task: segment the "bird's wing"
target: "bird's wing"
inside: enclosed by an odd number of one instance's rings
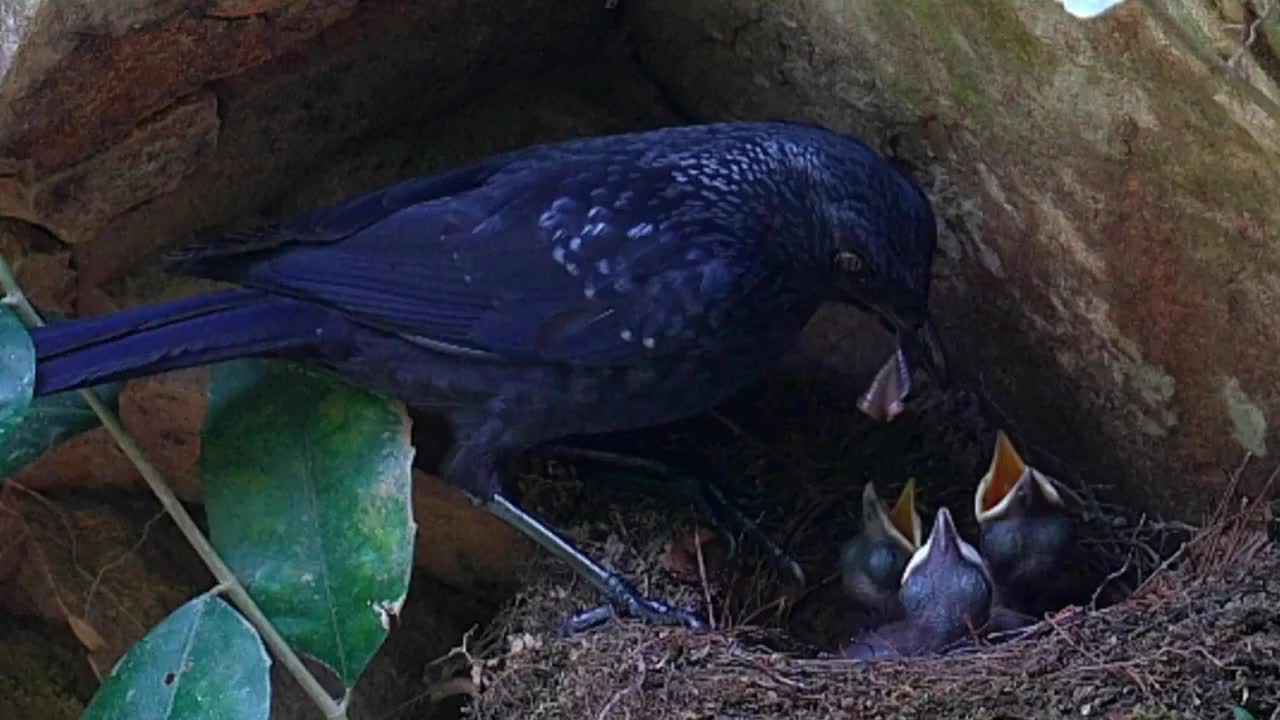
[[[239,235],[178,256],[181,271],[310,299],[337,308],[362,322],[443,351],[505,358],[603,365],[626,364],[645,355],[697,352],[699,341],[724,322],[725,301],[761,279],[754,262],[723,224],[690,209],[691,188],[672,184],[668,170],[631,164],[618,156],[589,156],[485,163],[392,186],[286,224]]]

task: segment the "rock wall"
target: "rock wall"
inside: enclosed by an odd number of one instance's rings
[[[13,264],[26,291],[42,308],[84,315],[191,292],[210,283],[166,275],[150,252],[202,228],[249,223],[308,209],[401,179],[507,149],[560,138],[677,123],[652,83],[640,74],[617,31],[618,15],[600,5],[547,9],[543,3],[422,3],[393,0],[330,3],[318,14],[306,4],[223,2],[197,13],[198,3],[115,3],[107,20],[92,14],[88,5],[50,1],[22,7],[15,24],[0,13],[0,169],[0,253]],[[421,473],[415,485],[419,569],[450,586],[486,597],[508,592],[529,544],[436,479]],[[198,502],[202,494],[196,470],[208,372],[194,369],[129,383],[120,398],[120,418],[185,500]],[[17,473],[13,480],[36,492],[146,489],[103,428],[80,435]],[[443,453],[442,439],[424,423],[415,439],[426,462]],[[134,43],[144,63],[116,67]],[[193,67],[196,46],[226,57],[203,56]],[[86,49],[75,38],[97,27]],[[235,33],[216,43],[205,42],[218,33]],[[71,85],[90,96],[66,93]]]
[[[324,165],[325,158],[349,140],[449,109],[465,94],[531,75],[552,62],[592,58],[613,19],[605,8],[549,5],[536,0],[424,3],[407,0],[133,0],[105,3],[94,0],[19,0],[0,9],[0,214],[39,226],[71,248],[82,294],[92,296],[103,281],[117,276],[155,248],[203,227],[248,221],[266,211],[278,197]],[[429,154],[426,141],[415,151]]]
[[[1249,451],[1270,465],[1280,393],[1269,359],[1280,349],[1278,216],[1280,77],[1280,11],[1254,23],[1262,6],[1236,0],[1132,0],[1093,20],[1081,21],[1048,0],[981,0],[943,4],[913,0],[758,0],[550,3],[537,0],[427,3],[402,0],[16,0],[0,7],[0,245],[45,306],[86,314],[183,290],[156,273],[135,271],[153,250],[202,228],[249,222],[357,192],[384,182],[527,142],[694,119],[790,117],[857,134],[909,166],[934,197],[943,222],[935,304],[962,378],[992,401],[1048,470],[1120,485],[1144,508],[1195,514],[1228,467]],[[805,339],[810,354],[842,373],[861,374],[882,350],[850,343],[858,318],[828,308]],[[638,76],[626,50],[613,45],[620,22],[647,77]]]
[[[1201,0],[1135,0],[1086,22],[1045,0],[977,0],[951,4],[912,0],[728,0],[707,4],[654,0],[625,6],[644,61],[681,108],[698,117],[777,117],[817,122],[862,136],[912,166],[934,199],[944,222],[934,304],[965,380],[982,391],[1041,452],[1045,466],[1126,487],[1140,507],[1199,514],[1224,477],[1213,468],[1235,466],[1250,452],[1260,473],[1275,462],[1280,392],[1273,359],[1280,350],[1280,211],[1278,48],[1280,11],[1254,24],[1268,3],[1214,3]],[[851,356],[859,351],[842,340],[848,318],[828,312],[813,333]]]

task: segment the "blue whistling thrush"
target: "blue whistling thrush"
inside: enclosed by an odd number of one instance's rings
[[[645,598],[504,497],[502,479],[517,453],[559,438],[656,425],[702,412],[766,373],[824,300],[851,304],[876,314],[897,337],[899,345],[862,405],[872,415],[892,418],[909,392],[911,369],[918,365],[941,379],[946,361],[927,311],[936,229],[930,203],[919,188],[864,144],[820,128],[789,123],[722,123],[660,129],[527,147],[436,174],[413,178],[283,222],[215,237],[169,254],[175,272],[235,283],[241,287],[34,330],[39,394],[248,356],[289,358],[329,368],[351,382],[399,398],[415,409],[444,414],[457,440],[441,474],[495,513],[567,560],[623,611],[653,621],[698,624],[696,616]]]

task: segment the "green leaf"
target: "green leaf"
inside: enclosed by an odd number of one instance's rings
[[[19,422],[7,425],[0,419],[0,480],[8,477],[43,454],[47,450],[81,433],[97,427],[101,423],[76,390],[31,399],[30,394],[34,387],[35,355],[28,332],[24,327],[22,333],[27,347],[31,347],[32,372],[27,395],[28,405]],[[123,382],[99,385],[94,389],[108,406],[115,410]],[[17,316],[5,307],[0,322],[0,347],[7,347],[8,321],[18,322]],[[60,313],[49,311],[42,313],[46,322],[53,324],[64,321]],[[0,398],[0,407],[7,407],[8,401]],[[3,370],[4,377],[9,377],[8,370]]]
[[[1232,716],[1233,720],[1255,720],[1254,716],[1246,709],[1240,706],[1232,706]]]
[[[331,668],[350,689],[387,636],[391,616],[398,612],[408,591],[415,528],[410,500],[412,448],[409,437],[410,422],[402,405],[316,372],[259,359],[218,364],[212,371],[208,414],[203,432],[201,466],[211,541],[282,635],[297,649]]]
[[[231,606],[213,594],[204,594],[179,607],[126,653],[100,687],[82,716],[82,720],[267,720],[270,708],[270,660],[256,631]]]
[[[33,399],[18,426],[0,434],[0,479],[6,478],[36,459],[49,449],[79,434],[98,427],[101,422],[82,398],[79,391],[68,391]],[[93,388],[108,406],[115,409],[123,383],[114,383]]]
[[[32,399],[35,380],[35,350],[29,333],[17,315],[6,305],[0,305],[0,446],[7,444],[9,435],[20,423]]]

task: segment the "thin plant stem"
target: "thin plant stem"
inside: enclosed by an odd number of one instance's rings
[[[129,435],[116,415],[92,388],[78,390],[80,395],[97,416],[122,451],[138,470],[155,496],[217,581],[215,590],[226,596],[258,631],[267,645],[299,683],[305,692],[322,711],[328,720],[346,720],[346,701],[336,701],[323,687],[257,605],[199,528],[156,467],[148,460],[134,439]],[[0,283],[5,293],[2,301],[14,310],[27,328],[45,326],[44,322],[23,293],[7,261],[0,257]]]

